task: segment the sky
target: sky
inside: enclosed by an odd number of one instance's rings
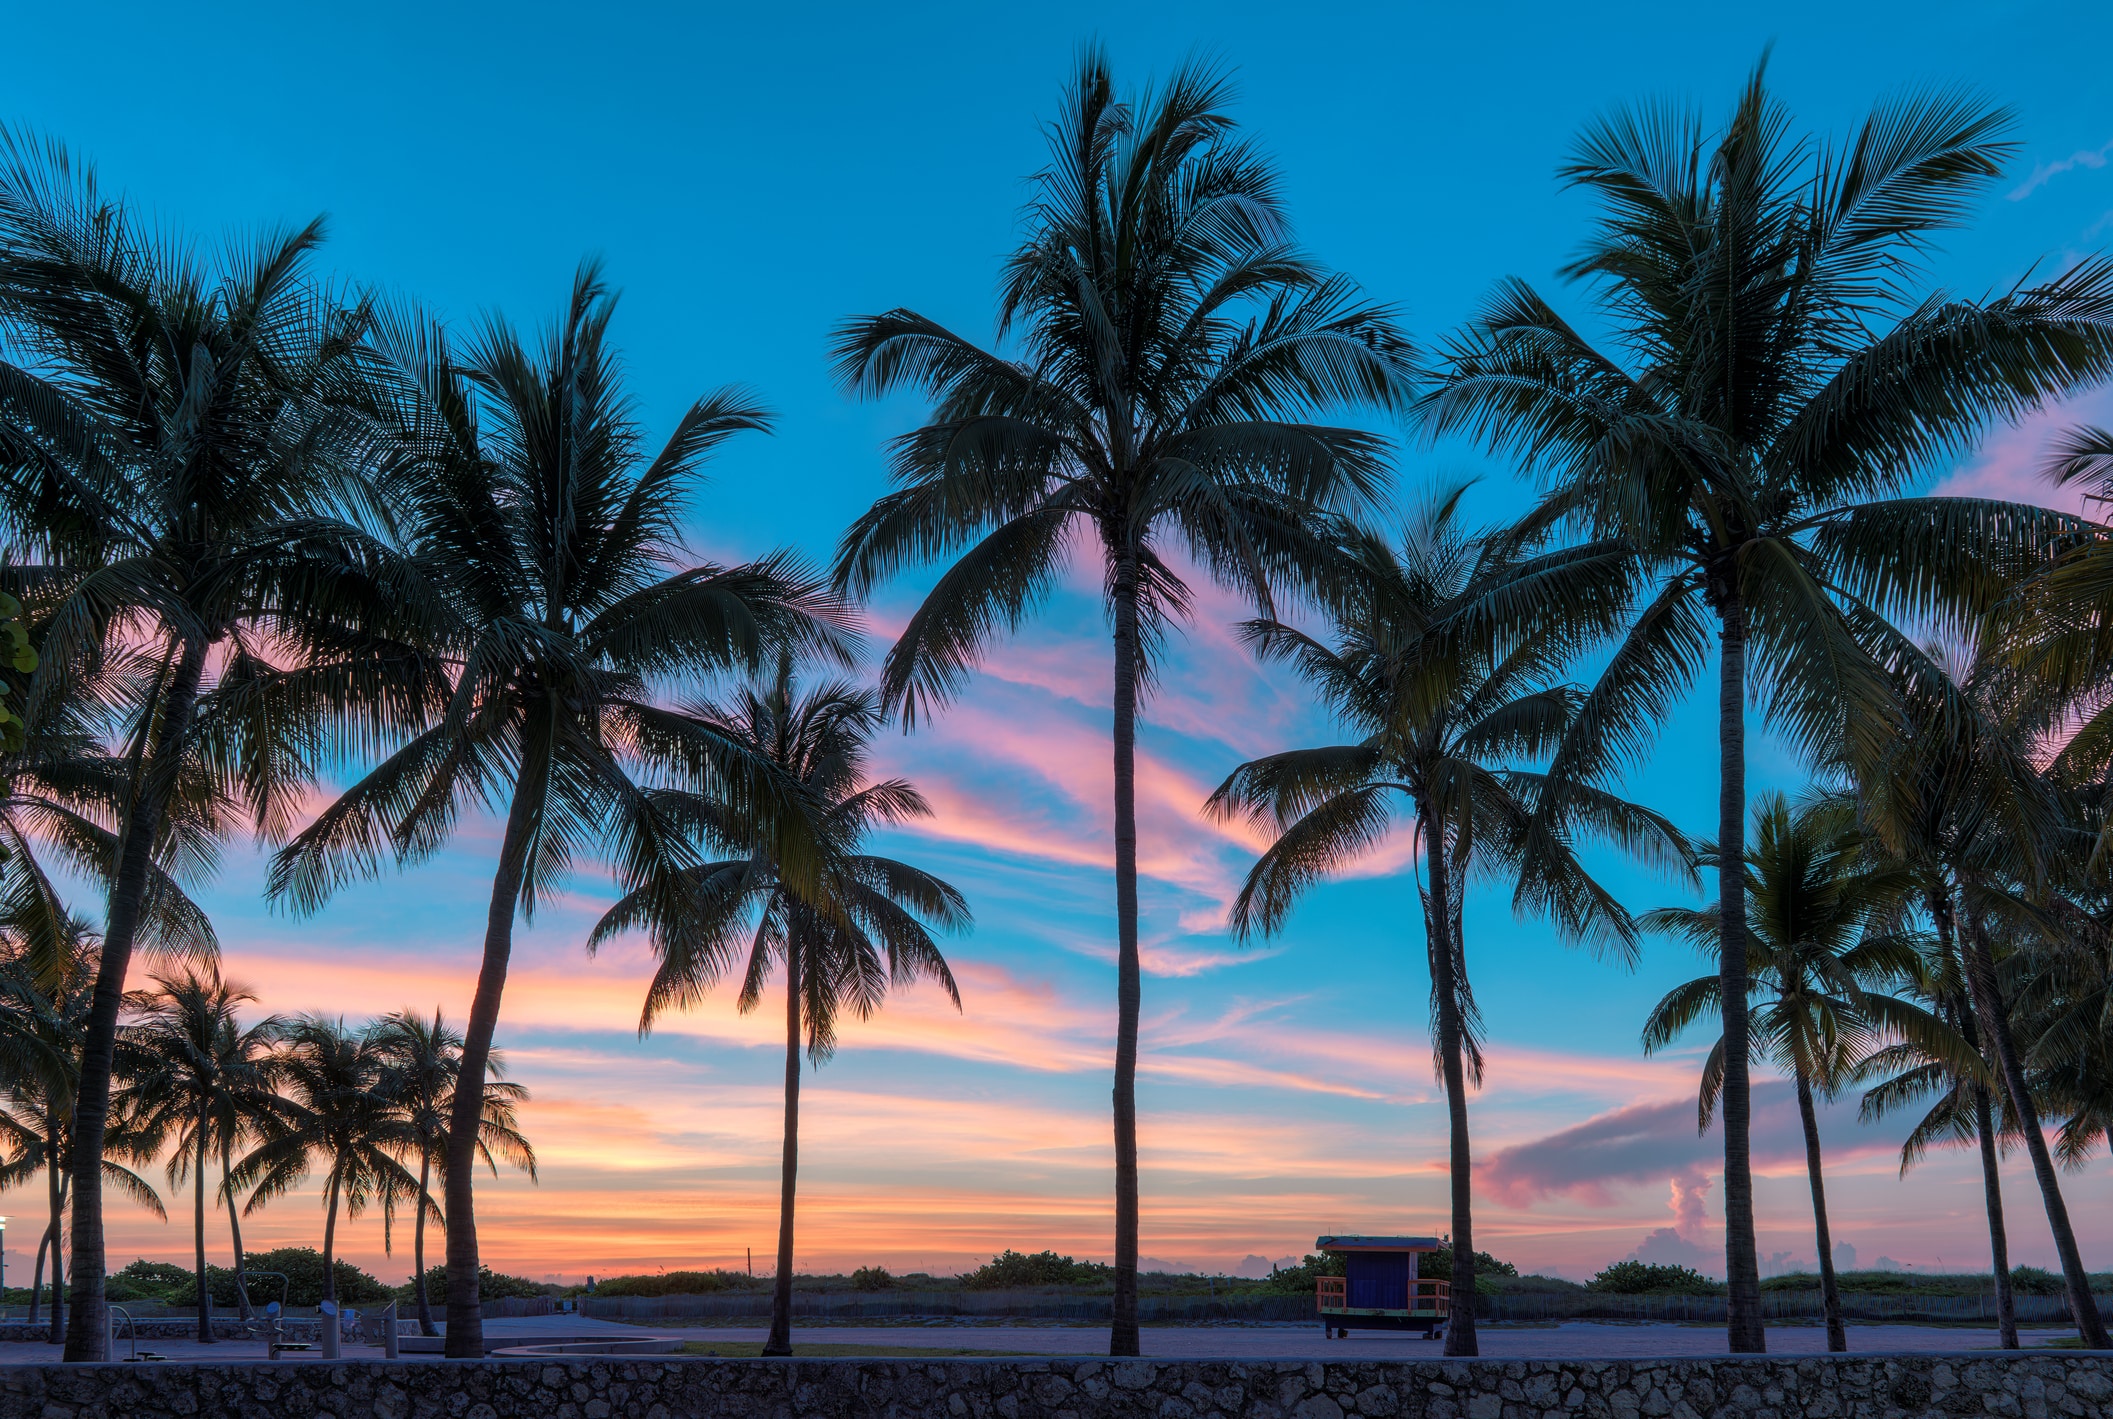
[[[2113,114],[2103,74],[2113,12],[2097,4],[1451,5],[1074,4],[1069,6],[200,4],[20,7],[6,22],[16,51],[0,119],[61,139],[117,189],[207,250],[261,228],[329,215],[321,270],[466,323],[494,310],[529,328],[553,318],[578,260],[597,253],[624,297],[614,326],[649,433],[707,390],[739,382],[778,411],[777,432],[730,444],[695,503],[690,538],[701,556],[745,558],[782,545],[817,560],[886,483],[881,443],[916,422],[915,402],[852,403],[830,383],[826,343],[844,317],[907,305],[978,339],[993,335],[995,278],[1079,46],[1099,39],[1130,86],[1199,56],[1233,73],[1237,121],[1275,157],[1302,241],[1435,343],[1504,276],[1526,277],[1592,329],[1587,295],[1556,278],[1591,214],[1553,175],[1579,128],[1615,105],[1668,97],[1721,118],[1757,58],[1805,131],[1839,136],[1882,95],[1962,84],[2017,113],[2013,171],[1931,264],[1931,285],[1984,295],[2113,243]],[[961,1270],[1006,1247],[1108,1258],[1113,1218],[1109,1092],[1114,1012],[1107,633],[1082,575],[933,724],[883,742],[882,765],[919,783],[938,813],[886,845],[965,890],[977,925],[948,947],[964,1001],[914,987],[857,1024],[804,1090],[798,1269]],[[1149,1265],[1250,1272],[1334,1232],[1446,1232],[1444,1105],[1431,1073],[1420,928],[1404,833],[1346,879],[1315,891],[1272,945],[1236,946],[1222,921],[1258,840],[1198,816],[1207,792],[1246,757],[1329,739],[1333,728],[1298,684],[1251,661],[1228,630],[1243,608],[1206,589],[1145,712],[1138,767],[1143,869],[1143,1248]],[[499,1036],[542,1167],[479,1183],[480,1242],[489,1265],[543,1279],[742,1264],[775,1255],[781,1015],[737,1013],[729,991],[636,1034],[649,954],[634,940],[587,958],[580,943],[611,891],[591,872],[519,934]],[[1480,1246],[1522,1267],[1580,1278],[1629,1255],[1722,1270],[1720,1136],[1695,1136],[1693,1090],[1705,1039],[1645,1060],[1637,1036],[1651,1002],[1704,967],[1680,945],[1651,943],[1633,969],[1576,953],[1485,888],[1467,913],[1471,972],[1490,1030],[1488,1083],[1473,1101]],[[260,856],[238,849],[203,896],[224,940],[224,968],[277,1012],[468,1009],[497,830],[473,821],[434,863],[344,892],[322,916],[294,921],[265,907]],[[1847,1107],[1824,1117],[1833,1231],[1865,1263],[1984,1269],[1989,1260],[1974,1158],[1947,1153],[1896,1176],[1902,1124],[1862,1128]],[[1761,1251],[1771,1271],[1813,1262],[1811,1215],[1789,1087],[1758,1086],[1754,1133]],[[1938,490],[2051,499],[2032,471],[2044,442],[2077,419],[2113,422],[2113,395],[2044,410],[1925,475]],[[1626,788],[1697,833],[1714,822],[1713,718],[1687,706]],[[1514,510],[1528,491],[1500,461],[1396,435],[1399,496],[1473,477],[1481,516]],[[2105,1160],[2064,1179],[2090,1266],[2113,1267],[2113,1190]],[[188,1229],[113,1203],[111,1257],[189,1258]],[[320,1242],[315,1191],[287,1196],[244,1224],[250,1246]],[[2006,1170],[2014,1259],[2054,1265],[2028,1171]],[[344,1254],[393,1282],[411,1265],[370,1216],[339,1229]],[[1804,781],[1795,753],[1758,731],[1751,752],[1755,791]],[[1678,888],[1609,860],[1605,878],[1635,909],[1684,900]],[[921,584],[913,577],[875,601],[876,636],[901,623]],[[18,1215],[6,1262],[26,1270],[36,1230]]]

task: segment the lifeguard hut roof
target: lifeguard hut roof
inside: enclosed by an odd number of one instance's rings
[[[1316,1249],[1323,1252],[1354,1251],[1415,1252],[1435,1251],[1441,1248],[1441,1241],[1436,1237],[1330,1235],[1317,1238]]]

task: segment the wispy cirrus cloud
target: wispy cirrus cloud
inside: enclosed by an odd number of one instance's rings
[[[2081,167],[2094,170],[2104,168],[2113,156],[2113,138],[2095,149],[2078,149],[2066,157],[2036,164],[2032,173],[2018,186],[2007,195],[2009,200],[2015,202],[2023,200],[2058,176]]]

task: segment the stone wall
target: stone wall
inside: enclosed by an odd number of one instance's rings
[[[1983,1354],[1655,1361],[1293,1362],[1042,1360],[546,1360],[309,1364],[12,1365],[0,1368],[0,1419],[510,1419],[978,1419],[1570,1419],[1901,1419],[1986,1413],[2037,1419],[2113,1415],[2113,1355]]]

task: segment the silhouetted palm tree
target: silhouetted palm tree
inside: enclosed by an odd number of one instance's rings
[[[199,1342],[212,1343],[210,1286],[206,1258],[207,1174],[215,1153],[222,1162],[222,1189],[232,1218],[237,1208],[224,1186],[234,1148],[255,1135],[259,1125],[274,1116],[278,1059],[272,1050],[284,1022],[269,1016],[243,1026],[238,1009],[258,999],[249,989],[195,969],[179,976],[154,975],[155,990],[135,997],[135,1019],[123,1032],[132,1064],[125,1083],[113,1096],[113,1114],[130,1130],[172,1148],[166,1170],[171,1186],[179,1188],[188,1176],[194,1183],[194,1245]],[[238,1218],[234,1240],[238,1298],[245,1292]]]
[[[2004,1137],[2015,1138],[2015,1124],[2004,1112],[1999,1132],[1998,1112],[2008,1108],[1997,1070],[1987,1064],[1956,943],[1948,887],[1939,885],[1934,896],[1925,882],[1921,907],[1938,925],[1936,939],[1928,946],[1916,994],[1966,1041],[1979,1057],[1967,1067],[1908,1041],[1898,1041],[1874,1051],[1856,1069],[1858,1080],[1879,1080],[1862,1094],[1859,1122],[1874,1122],[1908,1105],[1928,1100],[1928,1106],[1902,1143],[1900,1172],[1903,1177],[1932,1146],[1950,1143],[1978,1145],[1989,1231],[2000,1349],[2020,1349],[2001,1186],[1999,1150]]]
[[[416,602],[410,582],[383,585],[393,561],[375,536],[359,338],[366,314],[311,283],[304,270],[322,225],[268,233],[208,268],[185,239],[136,217],[55,145],[0,132],[0,320],[14,364],[0,363],[0,526],[43,564],[27,576],[41,662],[30,692],[31,713],[116,657],[134,663],[122,696],[103,707],[129,770],[114,825],[119,844],[80,1069],[71,1204],[75,1325],[66,1343],[69,1361],[104,1358],[102,1171],[117,1026],[166,819],[188,773],[215,794],[193,820],[218,833],[232,829],[237,811],[268,833],[284,830],[319,757],[339,750],[324,726],[358,710],[362,734],[385,734],[427,698],[424,663],[373,634]]]
[[[1871,1051],[1888,1038],[1905,1038],[1959,1068],[1971,1068],[1972,1048],[1941,1017],[1890,991],[1916,986],[1924,963],[1915,941],[1893,929],[1913,878],[1881,855],[1870,853],[1849,804],[1823,799],[1795,806],[1778,792],[1756,802],[1743,882],[1749,905],[1747,948],[1751,1030],[1761,1053],[1792,1075],[1805,1143],[1829,1351],[1847,1350],[1826,1205],[1814,1095],[1833,1098]],[[1667,1047],[1704,1015],[1721,1016],[1722,975],[1710,974],[1673,989],[1654,1006],[1642,1030],[1646,1054]],[[1722,912],[1714,903],[1704,908],[1662,908],[1639,919],[1644,928],[1681,936],[1712,960],[1721,956]],[[1704,1062],[1697,1121],[1706,1133],[1723,1093],[1727,1056],[1721,1034]]]
[[[2011,652],[2018,643],[1998,624],[1980,623],[1964,629],[1950,669],[1923,659],[1896,674],[1896,693],[1907,723],[1880,764],[1858,784],[1859,811],[1875,837],[1915,873],[1942,944],[1955,951],[1980,1045],[1996,1067],[2017,1137],[2026,1148],[2061,1265],[2072,1315],[2086,1346],[2113,1348],[2090,1286],[2011,1015],[2015,1002],[2003,987],[1996,936],[2031,936],[2044,928],[2038,907],[2065,875],[2061,859],[2090,860],[2074,837],[2075,819],[2063,802],[2065,784],[2087,779],[2088,755],[2075,740],[2049,761],[2043,758],[2049,730],[2066,722],[2070,704],[2059,676],[2020,675]]]
[[[1447,1355],[1476,1355],[1471,1170],[1466,1091],[1482,1080],[1479,1018],[1468,979],[1462,912],[1468,880],[1477,874],[1511,881],[1518,910],[1546,912],[1566,935],[1632,954],[1635,934],[1628,915],[1587,873],[1572,851],[1576,834],[1603,836],[1686,873],[1686,843],[1666,821],[1591,784],[1552,780],[1533,769],[1562,739],[1578,709],[1578,694],[1558,681],[1566,658],[1618,616],[1627,598],[1624,559],[1603,549],[1569,549],[1535,556],[1531,534],[1471,534],[1460,525],[1457,488],[1412,516],[1396,550],[1372,535],[1353,534],[1345,548],[1345,592],[1334,598],[1335,644],[1329,645],[1274,620],[1251,621],[1244,634],[1265,658],[1291,662],[1358,739],[1351,743],[1275,754],[1240,766],[1212,796],[1206,809],[1221,818],[1245,817],[1279,834],[1250,872],[1231,910],[1237,937],[1279,931],[1301,892],[1369,852],[1388,831],[1398,808],[1410,813],[1429,885],[1419,882],[1431,979],[1431,1041],[1449,1107],[1454,1308],[1445,1332]]]
[[[1162,88],[1124,101],[1099,50],[1086,51],[1049,135],[1051,164],[1037,177],[1025,241],[1004,265],[998,335],[1014,342],[1016,358],[994,353],[905,308],[848,322],[837,336],[837,371],[844,386],[873,397],[912,387],[934,400],[930,422],[894,442],[895,490],[882,498],[843,535],[836,560],[837,586],[861,596],[915,563],[954,557],[884,661],[882,697],[912,722],[953,695],[999,634],[1016,631],[1055,584],[1071,551],[1092,549],[1113,634],[1113,798],[1118,978],[1114,1110],[1116,1193],[1112,1354],[1136,1355],[1138,1208],[1135,1078],[1140,997],[1134,753],[1138,707],[1162,633],[1190,607],[1175,547],[1266,609],[1283,580],[1313,573],[1315,512],[1355,504],[1381,488],[1384,441],[1364,432],[1308,421],[1343,404],[1398,409],[1407,400],[1409,349],[1389,316],[1296,250],[1273,169],[1231,130],[1224,79],[1188,66]]]
[[[430,1019],[406,1010],[382,1017],[376,1027],[386,1063],[382,1088],[406,1114],[419,1163],[414,1225],[414,1296],[421,1335],[439,1334],[432,1317],[424,1243],[427,1218],[440,1215],[429,1190],[434,1167],[445,1167],[455,1088],[460,1078],[462,1039],[437,1008]],[[518,1126],[516,1108],[530,1097],[526,1087],[506,1080],[503,1054],[495,1049],[487,1056],[484,1115],[476,1157],[496,1175],[499,1157],[537,1179],[535,1153]]]
[[[51,1343],[65,1344],[69,1330],[63,1295],[65,1269],[61,1251],[76,1135],[74,1124],[81,1046],[86,1033],[97,971],[96,946],[86,926],[75,918],[65,923],[56,955],[39,935],[47,926],[40,918],[20,936],[0,917],[0,1075],[0,1145],[7,1153],[0,1165],[0,1188],[26,1182],[40,1171],[45,1175],[48,1222],[40,1244],[32,1305],[47,1249],[53,1266]],[[164,1221],[167,1213],[153,1187],[126,1163],[150,1161],[156,1143],[131,1132],[121,1122],[106,1132],[100,1178]],[[74,1329],[87,1322],[75,1313]]]
[[[631,776],[641,764],[748,782],[749,771],[708,734],[656,703],[655,689],[735,666],[761,667],[781,644],[839,649],[839,609],[783,554],[739,566],[685,565],[682,535],[689,494],[709,453],[732,435],[766,427],[766,415],[737,390],[722,390],[691,405],[657,453],[644,446],[607,331],[615,304],[592,262],[579,268],[563,318],[535,351],[495,317],[459,355],[440,331],[408,318],[386,322],[376,343],[397,371],[391,442],[405,539],[434,597],[423,635],[441,648],[455,673],[445,707],[297,835],[273,862],[270,891],[302,911],[315,910],[345,881],[422,860],[444,844],[465,807],[505,812],[477,988],[464,1030],[463,1077],[484,1079],[518,915],[529,916],[582,854],[607,855],[625,888],[636,890],[694,863]],[[482,1124],[481,1093],[458,1090],[446,1161],[448,1356],[482,1355],[473,1177]]]
[[[1432,432],[1461,431],[1522,455],[1551,482],[1551,506],[1598,537],[1629,543],[1648,582],[1628,636],[1590,698],[1568,758],[1585,767],[1634,754],[1648,729],[1705,671],[1713,622],[1718,660],[1719,805],[1728,1337],[1733,1352],[1764,1351],[1751,1180],[1744,936],[1745,710],[1757,687],[1773,720],[1811,752],[1846,754],[1862,772],[1901,732],[1874,649],[1889,659],[1916,651],[1887,621],[1902,610],[1972,611],[2080,522],[2036,507],[1975,499],[1892,498],[1990,425],[2113,374],[2113,261],[2087,260],[2046,283],[1981,301],[1915,295],[1918,260],[2002,172],[2009,116],[1955,92],[1917,92],[1877,106],[1844,149],[1800,140],[1756,69],[1720,133],[1671,105],[1618,112],[1587,130],[1561,174],[1602,201],[1600,226],[1564,275],[1594,280],[1617,350],[1597,349],[1525,282],[1507,282],[1448,353],[1423,410]]]
[[[741,809],[704,794],[662,794],[668,813],[708,848],[742,854],[702,864],[683,878],[687,897],[679,917],[661,916],[650,893],[620,900],[595,927],[594,943],[634,926],[648,926],[662,958],[641,1014],[642,1031],[666,1008],[694,1005],[748,950],[738,1006],[745,1012],[758,1006],[775,962],[784,966],[787,1002],[780,1234],[771,1326],[763,1354],[789,1354],[802,1044],[817,1066],[835,1051],[837,1020],[847,1012],[861,1020],[880,1006],[888,987],[924,977],[936,980],[959,1009],[959,991],[931,929],[966,930],[971,920],[966,901],[951,885],[906,863],[861,851],[874,829],[931,813],[922,796],[905,780],[868,781],[869,742],[885,721],[878,695],[843,682],[824,683],[801,695],[788,658],[781,658],[776,675],[726,704],[701,708],[698,718],[778,771],[808,804],[822,863],[816,888],[803,887],[776,862],[773,835],[758,830]]]
[[[239,1188],[250,1191],[243,1212],[252,1213],[303,1183],[318,1163],[324,1168],[323,1299],[336,1301],[334,1265],[337,1220],[340,1209],[355,1219],[372,1204],[383,1211],[385,1252],[390,1249],[393,1207],[418,1196],[418,1181],[396,1159],[416,1146],[410,1118],[386,1089],[387,1059],[375,1028],[348,1029],[341,1019],[306,1014],[284,1024],[277,1071],[281,1091],[261,1129],[263,1141],[237,1164],[228,1182],[230,1200]]]

